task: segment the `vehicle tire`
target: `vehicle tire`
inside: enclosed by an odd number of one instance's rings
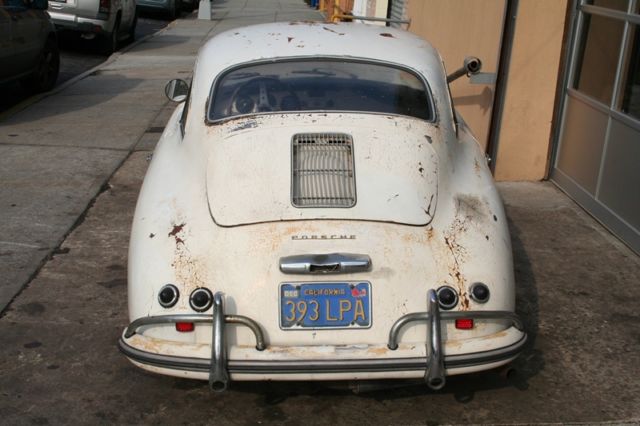
[[[39,61],[36,69],[32,75],[21,81],[22,85],[28,90],[34,93],[48,91],[54,87],[59,73],[60,59],[57,40],[53,38],[48,38],[40,54]]]
[[[182,7],[182,9],[189,13],[193,12],[197,7],[199,3],[199,1],[197,0],[189,0],[187,3],[183,2],[181,3]]]
[[[168,11],[167,10],[168,19],[173,20],[175,20],[179,15],[179,9],[178,4],[177,4],[179,0],[170,0],[170,3]]]
[[[120,17],[118,16],[114,25],[113,31],[110,33],[104,35],[101,39],[99,48],[100,52],[106,55],[109,55],[116,51],[118,46],[118,35],[120,27]]]
[[[127,41],[129,43],[133,42],[135,39],[135,34],[138,18],[138,13],[136,9],[132,23],[128,32]]]

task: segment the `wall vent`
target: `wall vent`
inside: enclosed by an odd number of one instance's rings
[[[315,133],[311,134],[295,134],[292,141],[292,204],[296,207],[304,208],[309,207],[323,207],[346,208],[353,207],[356,203],[356,195],[352,139],[350,135],[337,133]]]

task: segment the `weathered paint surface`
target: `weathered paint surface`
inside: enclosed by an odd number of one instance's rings
[[[159,143],[140,194],[132,231],[129,265],[129,308],[131,320],[144,316],[192,312],[187,297],[197,286],[224,293],[227,313],[250,316],[262,326],[269,349],[259,354],[253,349],[254,335],[244,327],[228,326],[229,358],[296,359],[311,355],[320,359],[332,356],[377,358],[425,351],[426,325],[417,322],[404,328],[399,337],[401,348],[414,348],[408,351],[388,351],[385,345],[391,325],[403,314],[426,311],[426,292],[446,284],[457,290],[460,300],[456,310],[514,310],[515,298],[510,241],[504,212],[482,152],[460,116],[455,127],[440,57],[424,41],[404,32],[388,28],[389,37],[364,26],[333,25],[329,27],[300,23],[263,26],[221,34],[203,47],[193,81],[192,96],[184,137],[178,123],[184,104],[178,105]],[[281,56],[300,56],[299,49],[310,55],[363,57],[405,65],[423,74],[430,85],[437,111],[435,124],[407,117],[350,113],[267,114],[210,125],[203,116],[214,76],[236,62],[269,58],[275,50]],[[367,273],[331,275],[331,281],[367,280],[372,284],[373,321],[371,328],[345,331],[325,330],[301,331],[283,330],[278,327],[278,283],[294,280],[279,271],[278,258],[298,253],[368,253],[374,267]],[[344,132],[353,136],[358,203],[351,209],[295,209],[290,202],[291,136],[298,132]],[[450,324],[443,325],[444,354],[488,351],[522,334],[499,321],[479,322],[473,330],[458,330]],[[190,354],[210,351],[211,327],[199,324],[193,333],[178,333],[170,326],[152,327],[141,331],[145,338],[154,339],[153,348],[137,338],[131,342],[156,350]],[[157,291],[166,283],[174,283],[182,295],[175,306],[166,310],[157,303]],[[469,297],[469,286],[476,282],[487,283],[493,295],[487,304],[478,304]],[[323,33],[322,45],[308,42]],[[455,370],[466,373],[486,366]],[[302,277],[300,281],[317,281],[319,277]],[[374,34],[379,43],[364,42]],[[353,378],[352,373],[334,378]],[[272,379],[276,377],[242,377]]]

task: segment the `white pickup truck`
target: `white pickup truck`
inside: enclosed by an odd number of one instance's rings
[[[100,44],[100,50],[108,54],[116,50],[120,41],[134,39],[137,21],[136,4],[135,0],[49,0],[49,13],[56,27],[60,31],[70,30],[81,33],[82,37],[89,39],[96,39]]]

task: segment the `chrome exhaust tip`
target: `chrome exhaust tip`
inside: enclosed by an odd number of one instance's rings
[[[438,390],[442,389],[445,385],[446,384],[446,380],[442,377],[432,377],[427,380],[427,385],[430,389],[434,390]]]
[[[210,379],[209,384],[209,386],[211,390],[211,391],[219,393],[226,391],[228,387],[228,379],[227,381],[223,380],[215,380],[211,381]]]

